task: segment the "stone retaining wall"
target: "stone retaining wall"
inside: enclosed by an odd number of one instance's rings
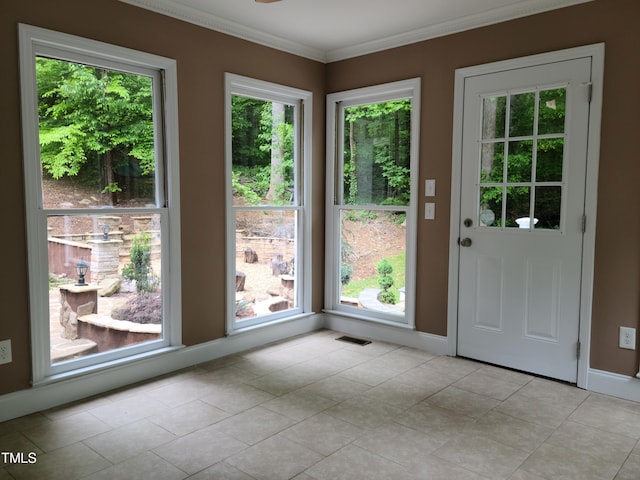
[[[244,236],[237,232],[236,237],[236,262],[238,269],[245,260],[245,250],[250,247],[258,256],[258,263],[263,264],[270,264],[275,255],[281,254],[284,261],[290,262],[295,257],[296,253],[295,240],[283,238],[275,237]]]

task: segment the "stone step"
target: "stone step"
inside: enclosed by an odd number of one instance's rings
[[[68,340],[52,346],[51,351],[51,361],[54,363],[75,358],[92,353],[97,353],[97,344],[91,340],[81,338],[74,340]]]

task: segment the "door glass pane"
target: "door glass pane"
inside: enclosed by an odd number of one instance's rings
[[[153,112],[152,78],[146,76],[36,56],[36,76],[37,80],[40,154],[44,182],[59,185],[54,189],[44,187],[43,192],[43,208],[58,209],[62,208],[133,207],[156,204],[156,148]],[[78,190],[89,193],[80,196]]]
[[[562,181],[563,162],[564,150],[564,138],[544,139],[538,140],[537,146],[536,179],[539,182],[558,182]]]
[[[509,137],[529,136],[533,135],[534,129],[535,105],[535,92],[527,92],[525,93],[510,95]]]
[[[296,291],[297,212],[292,210],[236,210],[236,253],[235,258],[236,292],[236,320],[240,321],[263,315],[267,315],[296,307],[298,303]]]
[[[399,315],[404,315],[405,291],[406,228],[404,222],[406,213],[400,212],[390,212],[371,210],[342,210],[341,215],[340,303],[358,308]]]
[[[533,142],[529,139],[524,141],[515,141],[509,142],[507,177],[507,182],[527,182],[531,181],[533,150]]]
[[[482,137],[483,140],[488,140],[501,138],[505,138],[505,125],[506,103],[506,96],[500,96],[496,97],[488,97],[483,99],[483,114]]]
[[[479,218],[478,225],[489,227],[502,227],[502,213],[503,187],[480,187]]]
[[[156,214],[108,215],[48,216],[48,234],[49,310],[51,349],[51,364],[63,361],[160,339],[163,334],[163,321],[160,216]]]
[[[291,205],[295,203],[294,186],[294,106],[276,102],[261,100],[234,95],[232,99],[232,181],[233,205]]]
[[[409,99],[344,108],[344,122],[343,185],[343,203],[349,205],[409,205],[411,177],[410,173],[411,127],[411,101]]]
[[[549,134],[559,134],[564,133],[565,124],[566,88],[561,88],[557,89],[540,91],[539,109],[538,132],[540,135]]]
[[[557,230],[560,228],[562,191],[562,187],[558,186],[545,186],[543,187],[536,187],[535,194],[535,216],[538,220],[535,226],[536,229],[550,229]]]
[[[481,182],[485,183],[503,182],[504,158],[504,143],[500,142],[500,143],[482,143],[481,162]]]
[[[507,194],[506,213],[505,226],[510,227],[529,228],[530,200],[530,187],[517,187],[511,186],[507,188]]]

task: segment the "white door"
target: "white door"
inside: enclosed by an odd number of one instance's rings
[[[584,208],[589,110],[589,84],[591,76],[591,57],[502,71],[466,78],[464,86],[460,220],[458,334],[457,351],[459,355],[572,382],[577,379]]]

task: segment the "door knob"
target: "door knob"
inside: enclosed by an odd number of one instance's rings
[[[461,239],[459,243],[461,247],[468,247],[472,245],[472,241],[470,238],[466,237],[466,238]]]

